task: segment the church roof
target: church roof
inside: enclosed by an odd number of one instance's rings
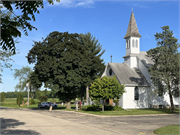
[[[111,67],[117,78],[121,84],[125,84],[128,85],[126,84],[137,86],[149,86],[149,85],[142,73],[141,73],[139,69],[131,68],[126,64],[124,63],[108,63],[110,67]]]
[[[126,34],[124,38],[130,37],[131,36],[138,37],[142,37],[139,33],[136,22],[133,11],[132,11],[129,23],[128,28]]]
[[[147,54],[148,53],[144,51],[140,51],[140,53],[138,54],[133,53],[125,55],[123,58],[133,56],[135,56],[140,59],[142,63],[147,67],[145,68],[148,68],[155,63],[151,60],[151,58],[146,56]]]

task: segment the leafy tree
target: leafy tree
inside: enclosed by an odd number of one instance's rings
[[[39,96],[38,99],[42,102],[47,102],[48,98],[47,96],[43,95],[41,96]]]
[[[6,97],[5,98],[5,93],[3,92],[0,93],[1,97],[1,102],[4,102]]]
[[[20,81],[23,81],[23,88],[27,86],[26,85],[27,81],[30,76],[30,75],[33,71],[30,67],[26,66],[26,67],[21,68],[23,69],[15,69],[14,76],[15,80],[17,78],[19,78],[20,82],[20,84],[16,86],[16,88],[19,87],[19,91],[21,91],[22,87],[22,82]]]
[[[120,99],[120,98],[123,94],[125,91],[125,86],[120,84],[119,83],[117,79],[116,80],[116,76],[110,77],[104,76],[104,77],[96,79],[91,85],[89,90],[89,94],[90,96],[93,100],[96,99],[112,99],[117,98],[115,99]]]
[[[88,57],[91,57],[91,53],[87,50],[85,48],[84,44],[80,41],[79,36],[77,33],[73,34],[69,34],[68,32],[62,33],[56,32],[52,32],[42,42],[34,42],[34,46],[30,51],[27,56],[29,64],[33,63],[35,64],[34,71],[31,77],[31,81],[35,83],[37,87],[41,87],[43,81],[45,84],[45,86],[52,85],[57,85],[59,86],[59,90],[57,94],[58,96],[61,100],[65,100],[69,103],[67,105],[67,109],[71,109],[70,103],[71,99],[75,99],[77,95],[79,92],[79,88],[80,88],[86,84],[88,80],[88,73],[92,78],[91,72],[95,72],[93,70],[94,67],[88,63]],[[97,59],[99,58],[95,58],[93,59],[94,63],[102,62]]]
[[[34,22],[35,20],[35,13],[40,13],[39,10],[39,8],[43,8],[43,1],[1,1],[4,8],[5,6],[6,10],[4,11],[3,12],[3,16],[1,13],[1,45],[3,50],[8,50],[8,49],[14,53],[15,55],[16,51],[14,50],[16,50],[14,38],[21,37],[21,32],[22,30],[25,35],[28,35],[28,30],[36,29],[36,30],[38,29],[31,25],[29,21],[33,20]],[[14,11],[16,10],[21,10],[22,15],[16,15]],[[53,0],[48,0],[49,4],[52,4],[53,6]],[[14,16],[9,17],[9,13],[10,11],[13,15]],[[13,10],[12,6],[13,4],[15,8]],[[56,0],[56,2],[60,2],[60,0]]]
[[[59,90],[59,85],[58,84],[54,84],[54,86],[52,83],[48,83],[45,87],[49,87],[47,88],[51,89],[51,93],[53,100],[53,104],[54,102],[54,98]]]
[[[148,56],[154,61],[154,65],[152,65],[148,71],[149,71],[151,77],[152,83],[156,86],[158,90],[162,91],[165,93],[166,91],[169,95],[172,111],[173,112],[175,111],[174,106],[173,100],[173,96],[175,97],[179,97],[179,91],[180,93],[179,84],[179,55],[178,53],[179,43],[177,43],[178,39],[177,39],[173,36],[173,32],[169,29],[169,26],[160,27],[163,29],[162,33],[157,33],[154,35],[156,40],[157,40],[157,47],[153,49],[151,49],[147,52],[147,56]]]
[[[2,73],[4,68],[10,68],[8,69],[13,70],[11,69],[12,65],[10,62],[14,62],[12,58],[10,57],[13,56],[12,52],[8,51],[10,50],[5,51],[0,48],[0,60],[1,62],[0,69]],[[0,83],[2,83],[2,78],[1,77],[3,76],[0,72]]]

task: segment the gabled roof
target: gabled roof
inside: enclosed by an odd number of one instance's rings
[[[132,11],[129,23],[128,28],[126,34],[124,38],[130,37],[131,36],[138,37],[142,37],[139,33],[136,22],[133,11]]]
[[[125,55],[123,58],[133,56],[135,56],[140,59],[142,63],[147,67],[145,68],[148,68],[155,63],[151,60],[151,58],[146,56],[147,54],[148,53],[144,51],[140,51],[140,53],[139,54],[133,53]]]
[[[127,84],[135,86],[149,86],[149,85],[142,73],[141,73],[139,69],[131,68],[126,64],[124,63],[108,63],[107,67],[109,65],[112,69],[120,83],[120,84],[124,84],[128,85]],[[106,69],[105,72],[107,71]]]

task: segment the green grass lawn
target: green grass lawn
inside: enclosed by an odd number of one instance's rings
[[[78,112],[80,112],[93,114],[100,115],[138,115],[153,114],[172,114],[171,110],[169,109],[131,109],[127,111],[126,110],[116,111],[103,111],[105,112],[99,111],[84,111],[82,110]],[[176,108],[176,112],[173,114],[177,113],[178,115],[179,111],[179,108]]]
[[[126,110],[116,111],[104,111],[104,113],[101,111],[82,111],[84,110],[78,111],[78,112],[94,114],[99,115],[135,115],[152,114],[172,114],[170,109],[131,109],[127,111]],[[5,102],[1,102],[1,106],[16,108],[27,108],[27,105],[26,105],[19,107],[20,106],[16,104],[16,98],[7,98],[6,97]],[[75,110],[75,106],[73,103],[71,106],[71,109],[64,109],[67,107],[64,105],[58,105],[58,107],[57,108],[53,108],[53,110],[66,110],[71,111]],[[38,108],[38,103],[41,102],[37,99],[34,99],[36,104],[29,105],[29,108],[36,109]],[[179,108],[176,108],[176,112],[174,113],[179,113]],[[54,99],[50,98],[49,97],[48,101],[52,101]],[[57,98],[55,98],[56,102],[57,102],[60,100]],[[27,101],[27,98],[24,98],[25,101]]]
[[[162,135],[179,135],[180,133],[180,125],[168,125],[170,126],[165,126],[157,129],[153,131],[155,134]]]
[[[20,106],[16,104],[16,98],[6,98],[4,102],[0,102],[1,107],[2,106],[15,108],[30,108],[34,109],[32,108],[37,109],[38,108],[38,104],[41,102],[37,99],[34,99],[35,102],[36,103],[31,105],[30,103],[29,107],[27,107],[27,105],[22,106],[18,107]],[[75,110],[75,105],[71,105],[71,108],[73,109],[64,109],[67,107],[64,105],[58,105],[58,107],[57,108],[53,108],[53,110],[64,110],[71,111]],[[49,98],[48,101],[48,102],[53,101],[53,98]],[[59,102],[59,99],[58,98],[54,98],[55,101],[58,102]],[[29,99],[25,98],[23,99],[26,101]],[[47,110],[49,109],[42,108],[42,109]],[[30,99],[29,100],[30,102]]]

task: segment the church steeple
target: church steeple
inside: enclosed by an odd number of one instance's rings
[[[127,31],[125,37],[124,36],[125,39],[131,36],[136,37],[142,37],[139,33],[136,22],[133,11],[132,11],[129,23]]]
[[[140,37],[142,37],[139,33],[136,22],[133,11],[132,11],[128,27],[126,34],[124,38],[125,40],[126,38],[126,54],[130,54],[134,53],[139,54],[140,52]]]

